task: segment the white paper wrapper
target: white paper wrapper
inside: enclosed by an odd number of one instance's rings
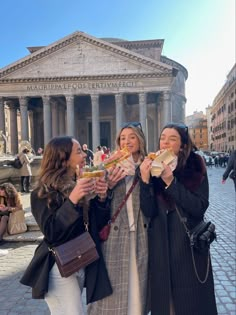
[[[157,158],[152,162],[151,175],[153,176],[160,177],[162,172],[163,172],[164,168],[162,164],[163,161],[164,163],[169,165],[172,171],[176,168],[178,160],[177,156],[175,155],[171,152],[167,150],[162,150],[155,153],[157,154]]]
[[[133,160],[132,155],[131,156],[124,160],[118,163],[117,166],[122,168],[125,171],[126,175],[134,175],[135,173],[135,165]]]

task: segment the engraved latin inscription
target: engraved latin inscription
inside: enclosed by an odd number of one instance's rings
[[[122,88],[123,87],[131,88],[136,86],[136,82],[132,81],[118,81],[116,82],[95,82],[69,83],[41,84],[37,84],[27,85],[27,91],[38,91],[63,90],[71,90],[96,89]]]

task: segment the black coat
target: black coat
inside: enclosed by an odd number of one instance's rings
[[[174,203],[181,209],[183,216],[188,217],[188,223],[190,228],[196,225],[202,218],[208,206],[208,180],[205,168],[200,157],[193,153],[191,153],[186,166],[182,172],[174,172],[175,179],[166,190],[164,183],[161,178],[153,178],[150,184],[141,183],[141,208],[145,215],[150,218],[149,235],[149,248],[151,291],[151,315],[170,315],[170,300],[171,294],[175,311],[175,315],[213,315],[217,314],[211,264],[207,282],[203,285],[198,281],[194,271],[189,241],[187,235],[174,207]],[[202,280],[205,275],[207,264],[207,255],[203,254],[195,253],[195,257],[198,271]]]
[[[38,299],[43,298],[48,289],[48,285],[49,273],[55,262],[53,254],[48,250],[48,246],[56,246],[74,238],[84,232],[83,212],[82,207],[76,206],[71,203],[69,199],[65,200],[60,207],[55,210],[48,209],[46,199],[39,199],[37,195],[37,191],[33,191],[31,195],[31,210],[44,236],[44,240],[39,245],[36,249],[33,258],[20,281],[23,284],[32,287],[32,297]],[[86,278],[85,283],[88,303],[104,298],[112,293],[112,289],[101,250],[98,232],[107,222],[110,216],[110,209],[109,202],[100,203],[96,198],[90,202],[89,219],[89,230],[92,237],[95,242],[100,258],[88,266],[85,271]]]
[[[234,181],[235,191],[236,189],[236,150],[230,155],[226,169],[222,176],[223,180],[226,180],[230,174],[230,178]],[[232,173],[230,172],[234,172],[234,174],[231,178]]]

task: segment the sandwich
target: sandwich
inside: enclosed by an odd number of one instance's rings
[[[93,166],[91,167],[87,166],[80,170],[79,166],[77,164],[76,171],[77,178],[96,178],[104,176],[105,174],[104,170],[98,169],[98,167]]]
[[[157,156],[155,152],[151,152],[147,154],[149,155],[147,157],[153,161],[153,159],[154,161]]]
[[[158,152],[157,153],[155,158],[152,163],[151,171],[151,175],[154,176],[159,177],[164,169],[162,162],[163,162],[166,164],[171,166],[172,171],[174,170],[177,164],[177,157],[174,153],[172,149],[166,149]]]
[[[104,176],[104,170],[90,170],[89,168],[89,171],[86,167],[85,171],[82,171],[82,173],[80,177],[81,178],[95,178]]]
[[[109,158],[105,159],[103,164],[105,169],[108,169],[114,166],[115,166],[122,161],[127,159],[130,155],[130,153],[127,147],[124,147],[124,148],[117,150],[112,154]]]

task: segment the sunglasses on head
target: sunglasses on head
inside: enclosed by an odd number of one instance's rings
[[[184,123],[180,123],[170,122],[172,123],[168,123],[167,126],[166,124],[164,128],[172,128],[176,127],[177,128],[184,129],[185,133],[188,134],[188,125],[187,127]]]
[[[142,131],[142,126],[140,122],[126,122],[124,123],[123,123],[121,127],[122,129],[127,128],[131,126],[133,127],[140,128]]]

